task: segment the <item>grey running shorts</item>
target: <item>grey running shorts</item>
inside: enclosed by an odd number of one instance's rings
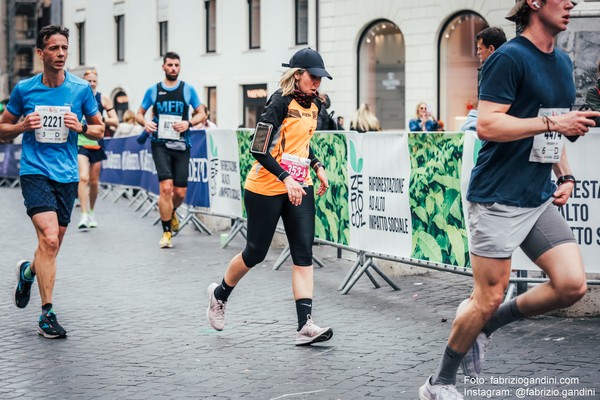
[[[570,228],[556,207],[552,203],[552,197],[548,201],[536,208],[517,207],[495,203],[468,203],[470,239],[470,252],[478,256],[492,258],[510,258],[515,249],[519,246],[529,258],[533,261],[550,249],[560,244],[570,242],[576,242]]]

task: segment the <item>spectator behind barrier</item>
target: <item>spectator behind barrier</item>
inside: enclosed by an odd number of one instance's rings
[[[211,121],[210,122],[209,116],[210,118],[210,112],[205,104],[201,104],[200,107],[201,111],[200,112],[204,114],[204,121],[198,124],[193,127],[195,129],[204,129],[217,128],[217,125]]]
[[[425,102],[421,102],[417,104],[415,117],[409,121],[409,130],[414,132],[415,131],[421,131],[432,132],[438,130],[438,126],[437,121],[434,117],[427,103]]]
[[[375,115],[370,109],[369,105],[365,103],[362,103],[357,110],[354,115],[350,124],[350,130],[354,130],[362,133],[370,131],[380,131],[382,130],[378,119]]]
[[[598,63],[598,72],[597,70],[598,75],[597,79],[596,84],[588,89],[586,93],[585,102],[591,106],[595,111],[600,111],[600,60]]]
[[[114,135],[115,138],[122,137],[137,136],[142,132],[143,128],[135,122],[135,113],[131,110],[126,110],[123,116],[123,122],[119,123],[115,132]]]

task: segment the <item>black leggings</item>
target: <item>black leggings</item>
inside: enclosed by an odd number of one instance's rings
[[[303,189],[307,192],[300,206],[295,206],[290,202],[287,194],[268,196],[258,194],[245,190],[244,199],[247,215],[247,244],[242,253],[242,259],[247,267],[251,268],[263,261],[266,256],[280,217],[283,221],[293,263],[298,266],[312,266],[312,248],[315,231],[315,210],[313,185]]]

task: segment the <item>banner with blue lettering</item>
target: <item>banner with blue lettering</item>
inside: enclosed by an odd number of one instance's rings
[[[19,176],[19,168],[21,153],[21,144],[0,144],[0,177],[11,178],[15,178]]]
[[[207,153],[207,144],[206,131],[202,130],[192,130],[190,132],[192,145],[191,149],[189,165],[188,188],[185,203],[192,206],[199,207],[210,207],[210,195],[208,181],[209,181]]]
[[[152,155],[150,139],[143,144],[139,144],[136,137],[128,137],[124,138],[109,138],[105,140],[105,151],[108,159],[102,162],[101,182],[142,188],[157,195],[159,192],[159,183]],[[201,207],[210,207],[208,183],[207,150],[206,145],[206,131],[191,131],[192,146],[190,153],[188,188],[185,203],[192,206]]]

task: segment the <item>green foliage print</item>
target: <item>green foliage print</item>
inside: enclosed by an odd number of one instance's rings
[[[245,182],[247,176],[255,160],[255,158],[250,154],[251,136],[254,130],[241,129],[236,131],[238,145],[240,168],[240,179],[242,195],[242,200],[243,216],[246,217],[246,212],[243,199],[244,194]]]
[[[414,258],[458,266],[469,266],[467,234],[461,204],[460,181],[464,134],[427,133],[427,134],[409,134],[409,147],[411,156],[410,201],[413,231],[412,246],[412,257]]]
[[[322,133],[318,132],[312,138],[311,145],[316,157],[324,163],[330,187],[323,196],[315,196],[316,217],[315,222],[315,234],[317,238],[344,245],[349,245],[349,225],[350,217],[348,205],[348,193],[347,150],[347,140],[345,135],[340,133]],[[316,174],[312,173],[314,183],[317,188],[319,184]]]

